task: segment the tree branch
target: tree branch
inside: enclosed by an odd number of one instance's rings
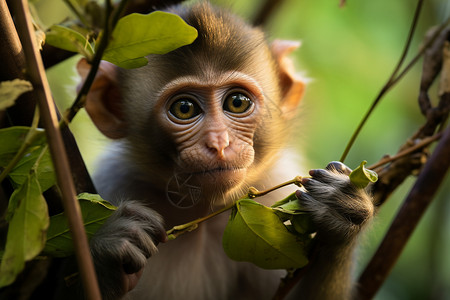
[[[69,224],[73,237],[75,251],[79,265],[87,298],[92,300],[96,299],[100,299],[100,294],[89,248],[86,234],[84,230],[79,204],[76,197],[75,187],[72,179],[68,160],[61,134],[58,129],[58,122],[56,113],[50,90],[43,65],[38,48],[35,41],[34,29],[29,16],[28,3],[24,0],[13,1],[17,26],[21,39],[27,64],[27,71],[34,88],[33,92],[37,97],[40,110],[46,132],[50,150],[52,157],[58,183],[62,193],[64,205]]]
[[[260,10],[257,12],[256,16],[253,21],[253,25],[258,26],[262,26],[266,24],[268,20],[275,10],[283,4],[284,0],[266,0],[264,4],[262,5]]]
[[[450,165],[450,126],[445,132],[440,142],[422,171],[391,226],[374,256],[359,279],[359,293],[356,299],[372,299],[388,275],[390,271],[400,255],[409,238],[414,230],[444,178]]]

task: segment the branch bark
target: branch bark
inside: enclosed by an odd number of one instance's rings
[[[264,4],[262,5],[260,10],[257,13],[253,21],[253,25],[257,26],[261,26],[265,25],[270,17],[276,9],[280,6],[281,6],[284,1],[285,0],[266,0]]]
[[[450,128],[447,128],[443,137],[419,176],[416,182],[405,201],[374,256],[361,276],[359,280],[359,293],[356,299],[372,299],[388,275],[401,253],[409,238],[423,215],[444,178],[450,165]]]
[[[63,202],[73,238],[75,251],[80,269],[84,288],[87,298],[92,300],[101,298],[89,248],[87,238],[82,220],[80,208],[76,196],[76,192],[71,173],[66,151],[63,142],[52,97],[39,51],[36,44],[34,33],[34,29],[29,16],[28,4],[26,0],[21,0],[13,2],[18,31],[19,31],[27,64],[27,70],[29,79],[32,83],[34,88],[33,92],[37,98],[46,133],[59,187],[60,187],[63,199]]]

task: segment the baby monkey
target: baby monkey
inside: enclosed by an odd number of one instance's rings
[[[264,33],[223,10],[203,3],[168,8],[198,30],[198,37],[193,43],[163,55],[150,55],[148,66],[125,71],[104,61],[86,103],[86,109],[95,124],[102,133],[113,140],[99,164],[93,181],[103,198],[117,205],[118,209],[90,241],[103,299],[183,299],[187,300],[216,299],[271,299],[283,274],[283,270],[262,270],[249,263],[230,261],[223,251],[221,241],[228,215],[221,215],[203,224],[195,231],[180,237],[174,242],[158,244],[166,239],[165,230],[208,214],[246,192],[249,186],[264,189],[293,178],[301,171],[292,155],[284,147],[288,139],[297,107],[305,86],[294,74],[287,56],[298,45],[284,41],[267,42]],[[300,283],[289,296],[298,299],[350,299],[352,290],[351,275],[352,256],[358,234],[374,215],[374,207],[370,198],[363,189],[354,188],[348,180],[348,167],[331,163],[328,168],[310,171],[311,178],[302,180],[305,190],[296,193],[317,226],[317,245],[311,265]],[[266,206],[282,198],[275,193],[261,200]],[[79,65],[80,73],[85,74],[88,64],[82,60]]]

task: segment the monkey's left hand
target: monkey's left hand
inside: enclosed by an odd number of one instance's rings
[[[355,237],[363,226],[373,217],[375,210],[372,200],[365,189],[359,188],[353,185],[350,181],[349,176],[351,169],[339,162],[332,162],[324,169],[316,169],[309,172],[312,178],[303,178],[302,183],[307,191],[297,191],[296,195],[301,201],[306,210],[310,211],[313,221],[317,227],[318,237],[322,242],[329,243],[347,243]]]

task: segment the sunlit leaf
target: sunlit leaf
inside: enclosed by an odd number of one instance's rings
[[[19,189],[15,190],[11,197],[10,202],[14,202],[19,203],[9,224],[5,249],[0,266],[0,287],[6,286],[12,283],[25,266],[25,262],[30,260],[40,253],[44,246],[46,237],[46,232],[49,222],[47,205],[42,195],[35,172],[28,175],[27,179]]]
[[[9,107],[14,105],[15,101],[18,97],[24,93],[33,90],[32,84],[28,81],[19,79],[15,79],[13,80],[0,82],[0,110],[3,110]]]
[[[360,188],[365,188],[369,183],[373,183],[377,181],[378,177],[377,173],[371,170],[366,169],[364,166],[367,162],[368,161],[364,161],[362,162],[361,162],[360,166],[353,170],[349,176],[352,183],[356,186]]]
[[[144,62],[143,58],[150,54],[163,54],[185,45],[192,43],[198,35],[196,29],[186,24],[179,16],[165,12],[157,11],[146,15],[134,13],[121,18],[118,22],[113,32],[111,40],[103,55],[103,59],[122,67],[127,68],[141,66]]]
[[[75,52],[79,53],[88,57],[93,57],[94,51],[91,45],[85,37],[81,34],[71,28],[59,25],[52,25],[46,33],[46,43],[51,45],[68,51]]]
[[[276,203],[276,205],[272,205],[272,208],[278,211],[280,211],[289,214],[295,214],[304,213],[304,209],[299,200],[295,195],[295,193],[293,193],[289,195],[289,196],[282,200]]]
[[[297,200],[297,196],[296,198],[295,193],[292,193],[285,198],[274,203],[271,207],[273,208],[278,207],[291,201]]]
[[[251,262],[260,267],[266,269],[276,269],[299,268],[305,266],[308,262],[306,251],[309,242],[309,238],[296,235],[290,233],[284,224],[272,209],[264,206],[252,200],[244,199],[237,202],[233,210],[223,236],[223,246],[225,251],[230,258],[237,261],[246,261]]]
[[[104,200],[98,195],[94,194],[83,193],[83,194],[78,195],[79,202],[83,217],[83,221],[88,238],[92,237],[95,232],[101,227],[106,220],[116,209],[116,207]],[[70,234],[67,219],[64,213],[63,213],[50,217],[50,225],[47,234],[47,241],[44,249],[43,254],[55,257],[62,257],[72,255],[74,251],[72,238]]]

